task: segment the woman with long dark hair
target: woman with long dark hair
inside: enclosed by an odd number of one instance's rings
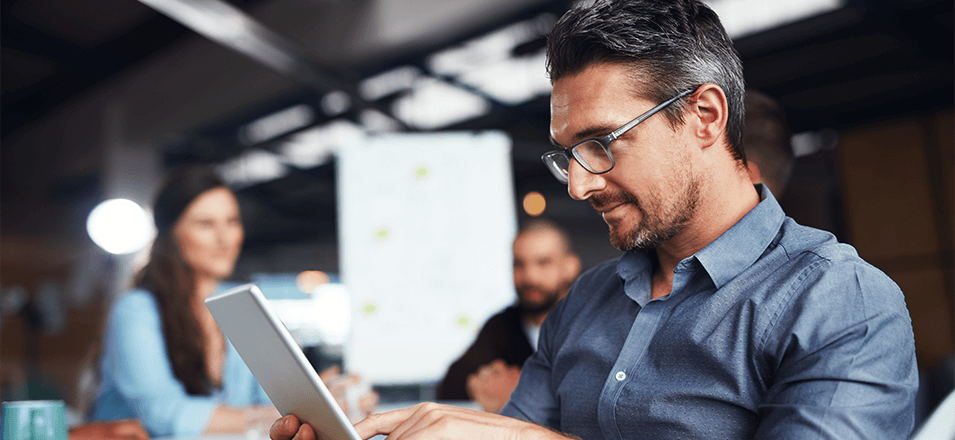
[[[279,415],[234,349],[227,341],[204,305],[204,299],[218,290],[220,282],[232,273],[244,236],[237,199],[215,172],[205,167],[190,166],[171,174],[158,194],[153,208],[157,233],[148,262],[138,275],[137,288],[117,301],[110,313],[105,334],[100,368],[101,383],[93,414],[94,419],[138,418],[153,436],[193,436],[205,433],[245,432],[268,424]]]

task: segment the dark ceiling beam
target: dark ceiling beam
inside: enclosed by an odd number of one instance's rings
[[[486,115],[441,128],[441,130],[481,130],[491,128],[511,130],[508,126],[514,123],[528,123],[545,128],[549,120],[549,98],[545,97],[517,105],[502,104],[484,91],[457,81],[453,78],[435,74],[428,69],[427,61],[429,57],[442,50],[460,45],[507,25],[535,18],[547,12],[559,16],[570,6],[568,0],[557,0],[543,3],[500,19],[444,44],[420,48],[412,53],[395,58],[385,58],[376,63],[367,63],[362,67],[355,67],[351,84],[398,67],[409,66],[415,67],[425,74],[478,95],[487,100],[491,108]],[[358,120],[361,108],[353,108],[340,115],[329,116],[319,112],[312,123],[256,145],[244,145],[237,137],[238,128],[255,119],[298,103],[304,103],[319,109],[321,94],[309,93],[298,93],[292,96],[275,97],[268,106],[258,106],[253,109],[205,123],[179,138],[170,140],[165,147],[167,164],[172,165],[193,161],[221,163],[249,148],[277,152],[286,139],[302,131],[323,125],[334,119]],[[373,107],[390,116],[393,103],[408,91],[400,91],[371,101]],[[546,44],[546,34],[516,47],[512,51],[517,56],[528,54],[544,48]],[[434,131],[404,126],[403,131],[410,132]],[[545,135],[534,140],[548,141]]]
[[[394,119],[400,127],[406,128],[402,122],[394,117],[390,109],[362,98],[355,83],[336,74],[310,58],[302,48],[281,36],[243,11],[222,0],[139,0],[139,1],[209,39],[256,61],[299,84],[320,96],[337,91],[345,92],[349,97],[353,108],[359,110],[374,109]],[[245,33],[237,37],[232,35],[223,35],[220,29],[211,29],[204,26],[205,20],[189,22],[190,15],[205,11],[226,11],[242,20]],[[259,51],[249,48],[250,44],[259,47]],[[183,9],[190,11],[182,14]]]

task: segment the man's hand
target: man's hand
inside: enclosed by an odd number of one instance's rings
[[[368,439],[380,434],[388,435],[390,440],[419,440],[466,439],[474,438],[487,439],[499,439],[564,440],[577,437],[567,436],[547,428],[501,415],[433,403],[423,403],[414,406],[384,413],[373,414],[356,424],[355,428],[361,438]],[[270,432],[270,440],[316,440],[315,432],[309,425],[303,424],[293,415],[288,415],[276,421],[272,426]]]
[[[379,434],[387,435],[390,440],[419,440],[466,439],[565,439],[568,438],[550,429],[508,417],[479,411],[433,403],[423,403],[414,406],[385,413],[372,414],[354,426],[361,438],[368,439]]]
[[[316,440],[316,436],[314,430],[307,424],[302,424],[296,416],[290,414],[280,418],[274,422],[270,429],[269,434],[271,440]]]
[[[105,422],[97,422],[80,425],[69,430],[69,440],[145,440],[149,439],[149,435],[138,421],[130,419]]]
[[[507,365],[502,359],[496,359],[490,363],[479,368],[477,372],[469,375],[467,382],[468,393],[481,407],[484,411],[498,413],[502,409],[509,399],[518,382],[521,371],[519,367]]]

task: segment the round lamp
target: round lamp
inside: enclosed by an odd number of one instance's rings
[[[149,243],[154,233],[150,217],[145,210],[133,201],[125,199],[110,199],[102,202],[93,209],[87,218],[87,231],[92,241],[109,253],[117,255],[133,253],[141,249]]]

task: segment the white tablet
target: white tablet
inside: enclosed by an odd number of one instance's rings
[[[348,419],[292,337],[285,326],[272,310],[261,292],[255,285],[247,284],[208,297],[205,302],[220,328],[235,348],[281,414],[295,414],[301,421],[312,426],[321,438],[333,440],[361,440]]]

